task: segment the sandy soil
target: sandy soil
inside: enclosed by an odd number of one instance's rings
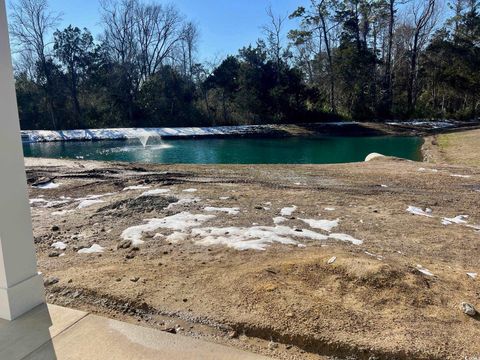
[[[473,279],[466,273],[480,273],[480,231],[467,225],[480,224],[480,168],[463,166],[426,164],[394,159],[382,159],[366,163],[338,165],[260,166],[158,166],[60,160],[26,159],[27,173],[30,184],[42,177],[52,177],[59,187],[51,189],[30,188],[35,239],[40,269],[47,280],[48,302],[92,311],[112,317],[235,346],[282,359],[313,359],[336,358],[361,359],[470,359],[480,356],[480,316],[470,317],[462,313],[461,302],[467,302],[480,309],[480,278]],[[122,239],[122,231],[145,223],[144,219],[163,219],[183,212],[195,215],[215,215],[207,221],[195,220],[191,229],[158,228],[142,233],[143,244],[135,247]],[[288,232],[280,240],[290,239],[291,244],[265,243],[265,250],[238,250],[231,247],[236,230],[242,235],[256,226],[264,226],[263,230]],[[330,232],[316,228],[301,219],[340,221]],[[214,244],[215,236],[205,239],[210,227],[218,227],[225,244]],[[293,205],[297,207],[276,229],[273,219]],[[408,206],[432,209],[431,217],[407,213]],[[80,199],[93,195],[103,202],[79,209]],[[467,223],[443,225],[441,219],[469,215]],[[77,252],[94,244],[104,247],[104,253],[82,254]],[[363,244],[337,240],[331,233],[349,235]],[[140,196],[143,192],[156,189],[171,190],[154,196]],[[205,207],[227,208],[231,212],[206,211]],[[66,244],[66,250],[51,248],[58,240]],[[130,185],[150,188],[124,191]],[[185,234],[168,238],[174,232]]]

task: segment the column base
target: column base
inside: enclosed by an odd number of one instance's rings
[[[35,307],[45,302],[45,297],[44,293],[43,280],[41,274],[37,274],[9,288],[0,288],[0,319],[13,320],[34,308]]]

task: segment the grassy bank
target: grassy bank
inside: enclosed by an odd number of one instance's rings
[[[425,144],[423,150],[426,157],[427,161],[437,163],[442,163],[454,165],[471,166],[477,167],[480,166],[480,129],[466,131],[440,134],[426,138]]]

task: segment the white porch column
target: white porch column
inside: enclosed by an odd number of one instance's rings
[[[9,41],[5,1],[0,0],[0,318],[12,320],[45,301],[42,280],[37,272],[30,211],[27,196],[26,180],[15,91]]]

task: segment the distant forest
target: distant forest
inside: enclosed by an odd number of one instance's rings
[[[94,37],[89,30],[72,25],[59,30],[60,15],[50,11],[47,0],[20,0],[11,6],[10,29],[14,52],[16,87],[22,129],[56,129],[122,127],[201,126],[249,124],[319,122],[342,118],[358,120],[381,121],[388,119],[434,118],[476,119],[479,114],[480,78],[480,27],[479,0],[453,0],[445,5],[436,0],[312,0],[309,6],[292,9],[290,16],[281,16],[266,8],[266,25],[261,29],[262,37],[234,54],[213,63],[200,63],[197,54],[200,34],[197,25],[184,17],[174,5],[138,0],[100,0],[102,32]],[[287,21],[296,21],[297,29],[286,31]]]

